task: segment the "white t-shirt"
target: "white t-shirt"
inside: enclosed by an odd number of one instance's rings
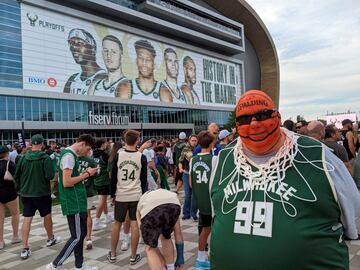
[[[61,159],[60,163],[60,167],[62,170],[67,169],[73,169],[75,165],[75,160],[73,155],[69,153],[66,153]],[[71,151],[76,155],[75,151],[70,147],[66,148]]]

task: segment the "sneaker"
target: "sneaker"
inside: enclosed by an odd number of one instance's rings
[[[106,216],[106,223],[112,223],[110,222],[114,221],[114,217],[112,213],[108,213]]]
[[[0,241],[0,250],[4,249],[5,247],[5,242],[4,241]]]
[[[75,268],[75,270],[97,270],[100,269],[96,266],[92,266],[84,265],[80,268]]]
[[[136,254],[135,256],[131,256],[130,259],[130,265],[134,265],[141,260],[141,258],[140,254]]]
[[[197,222],[198,221],[198,217],[196,216],[191,218],[193,219],[193,221]]]
[[[197,259],[195,265],[195,270],[205,270],[210,269],[210,261],[206,260],[207,261],[201,261]]]
[[[56,199],[57,198],[55,194],[53,193],[52,192],[51,197],[52,199]]]
[[[92,240],[90,239],[88,240],[86,240],[86,250],[88,250],[92,249],[93,245],[92,247]]]
[[[107,258],[110,263],[115,263],[116,261],[116,256],[113,256],[110,250],[107,255]]]
[[[93,226],[93,231],[96,231],[104,229],[107,227],[106,224],[105,224],[100,221],[94,221]]]
[[[57,236],[58,237],[53,236],[53,238],[48,240],[47,239],[47,243],[46,246],[49,247],[50,247],[60,242],[61,241],[61,237]]]
[[[184,216],[183,215],[182,220],[186,220],[190,219],[190,217]]]
[[[91,208],[91,210],[96,210],[96,206],[94,204]]]
[[[16,238],[12,238],[11,243],[12,244],[16,244],[22,242],[22,240],[18,237],[14,237]]]
[[[121,248],[120,246],[121,251],[127,251],[129,248],[129,243],[127,239],[124,239],[121,244]]]
[[[61,266],[56,267],[51,263],[46,266],[46,270],[61,270],[64,268]]]
[[[29,248],[25,249],[27,248],[23,248],[21,252],[21,259],[25,260],[26,259],[30,257],[31,253],[30,249]]]

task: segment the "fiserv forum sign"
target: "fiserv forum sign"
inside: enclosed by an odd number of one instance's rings
[[[67,93],[81,95],[107,96],[112,98],[142,100],[157,102],[204,105],[214,105],[224,107],[233,108],[237,99],[243,90],[243,68],[242,64],[225,61],[144,37],[139,36],[116,29],[28,5],[22,3],[21,8],[22,16],[23,80],[24,89]],[[51,78],[55,83],[35,83],[31,78]]]

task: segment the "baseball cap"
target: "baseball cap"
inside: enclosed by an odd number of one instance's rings
[[[179,135],[179,139],[185,139],[186,137],[186,133],[184,132],[180,132]]]
[[[1,145],[0,146],[0,154],[3,154],[9,152],[9,148],[7,146]]]
[[[44,139],[42,135],[40,134],[36,134],[32,136],[31,141],[33,145],[38,145],[43,143]]]
[[[74,29],[73,29],[69,32],[68,39],[69,40],[72,38],[79,38],[83,40],[90,45],[96,48],[96,44],[95,40],[92,35],[88,32],[82,29],[76,28]]]
[[[221,130],[218,137],[219,137],[220,140],[222,140],[231,134],[230,133],[228,130],[224,129],[225,130]]]
[[[347,124],[352,123],[350,124],[355,123],[349,119],[344,119],[342,122],[342,124],[343,126]]]

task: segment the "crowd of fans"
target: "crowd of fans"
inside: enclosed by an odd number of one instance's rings
[[[76,269],[94,269],[83,264],[83,240],[87,249],[92,249],[91,231],[106,229],[106,223],[113,223],[112,228],[110,250],[107,257],[110,263],[115,263],[117,259],[117,244],[121,242],[120,251],[126,251],[131,247],[130,265],[135,264],[142,259],[137,249],[141,233],[145,245],[150,269],[160,269],[164,266],[168,269],[182,269],[184,262],[184,245],[178,217],[182,214],[182,220],[191,219],[199,224],[199,242],[196,268],[211,269],[207,251],[207,245],[212,220],[211,211],[203,201],[209,201],[209,192],[204,193],[198,184],[208,183],[212,170],[194,171],[194,164],[201,162],[207,164],[211,169],[212,157],[218,155],[221,150],[234,143],[237,136],[234,131],[220,130],[216,123],[210,123],[206,131],[195,134],[180,133],[177,139],[151,139],[141,142],[139,132],[128,129],[118,141],[107,140],[84,134],[71,146],[60,145],[53,141],[46,145],[43,137],[38,133],[31,138],[31,145],[23,148],[16,143],[11,146],[0,146],[0,250],[5,248],[3,223],[5,216],[5,207],[10,210],[13,233],[11,244],[22,242],[23,246],[20,256],[24,260],[31,256],[29,237],[32,220],[37,210],[43,218],[43,224],[47,234],[46,246],[50,247],[60,242],[61,238],[54,235],[51,213],[53,200],[59,196],[63,214],[67,217],[71,237],[55,260],[46,269],[58,269],[74,251]],[[358,126],[348,119],[342,121],[343,129],[318,121],[307,122],[303,120],[296,123],[290,120],[284,121],[283,127],[295,133],[311,137],[325,144],[342,161],[360,189],[360,139],[358,135]],[[22,201],[24,218],[21,238],[18,233],[19,221],[19,196]],[[185,195],[182,210],[177,195],[183,188]],[[176,188],[170,193],[169,176],[174,178]],[[176,252],[169,237],[174,230]],[[160,234],[163,248],[162,253],[158,249],[158,241]],[[96,210],[95,219],[91,217],[91,210]],[[114,209],[109,208],[108,201]]]

